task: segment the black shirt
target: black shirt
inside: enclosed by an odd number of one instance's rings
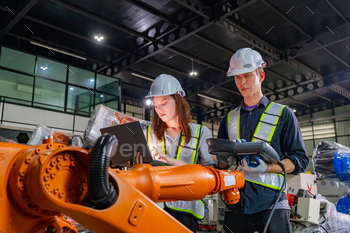
[[[306,152],[299,125],[294,113],[289,107],[285,107],[283,110],[270,145],[274,148],[279,155],[281,160],[288,158],[296,166],[292,174],[297,174],[305,171],[309,163],[309,159]],[[260,212],[270,207],[274,202],[277,191],[247,181],[244,188],[240,190],[241,194],[240,204],[232,205],[228,207],[236,213],[244,213],[248,214]],[[248,142],[251,141],[257,125],[261,116],[270,102],[264,95],[256,108],[250,111],[245,108],[243,100],[241,104],[240,127],[240,139],[244,139]],[[229,139],[227,129],[227,115],[221,121],[218,133],[218,138]],[[283,194],[283,199],[286,197]]]

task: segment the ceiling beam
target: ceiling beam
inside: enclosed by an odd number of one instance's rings
[[[157,39],[152,42],[140,47],[136,52],[131,55],[125,56],[124,58],[117,61],[112,64],[116,67],[118,67],[118,71],[114,72],[113,74],[117,73],[130,66],[133,64],[143,61],[164,50],[169,48],[174,45],[184,40],[198,32],[216,23],[217,22],[217,18],[208,20],[199,16],[195,18],[190,20],[189,20],[180,27],[177,28],[171,32],[168,32],[157,37]],[[226,8],[222,8],[218,18],[223,18],[224,18],[238,11],[243,9],[249,5],[250,5],[258,0],[251,0],[241,6],[237,6],[233,9],[229,3],[225,4],[228,6]],[[104,71],[107,67],[103,67],[98,71]]]
[[[339,11],[335,5],[328,0],[325,0],[338,15],[348,24],[350,24],[349,20]]]
[[[288,17],[287,14],[286,14],[282,12],[271,3],[267,0],[263,0],[264,3],[269,7],[276,13],[281,17],[292,25],[298,30],[308,37],[309,39],[313,39],[313,36],[312,36]]]
[[[350,91],[344,88],[337,84],[332,84],[329,88],[335,92],[349,99],[350,99]]]
[[[238,37],[267,54],[271,56],[267,62],[270,68],[274,63],[276,63],[275,60],[280,61],[281,59],[281,52],[275,48],[252,33],[243,28],[239,25],[230,19],[225,19],[220,21],[219,25],[225,29],[230,31]],[[285,64],[293,68],[306,76],[310,77],[315,80],[322,85],[324,83],[322,75],[315,71],[298,61],[289,58],[287,62],[284,61]]]
[[[349,68],[350,68],[350,65],[338,56],[329,50],[328,48],[324,47],[323,48],[325,51],[336,59]],[[319,41],[317,42],[319,46],[325,46],[320,42]]]
[[[23,17],[29,10],[40,0],[31,0],[25,5],[23,9],[21,9],[19,13],[15,15],[15,16],[4,28],[0,33],[0,39],[2,39],[4,35],[8,33]]]
[[[83,36],[74,32],[70,31],[60,27],[54,25],[46,22],[42,20],[40,20],[30,16],[24,16],[24,18],[37,23],[51,28],[56,30],[67,34],[93,43],[96,43],[96,40],[90,37]],[[98,45],[104,47],[126,54],[124,53],[128,53],[128,52],[113,46],[111,46],[105,43],[101,43]]]
[[[181,24],[175,20],[172,19],[166,16],[159,11],[159,10],[148,4],[139,0],[124,0],[135,6],[143,10],[148,12],[149,13],[156,16],[161,19],[174,25],[180,28]]]

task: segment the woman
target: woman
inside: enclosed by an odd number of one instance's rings
[[[190,123],[191,117],[189,105],[184,98],[185,93],[177,79],[170,75],[163,74],[154,79],[146,98],[153,98],[153,116],[152,125],[147,128],[147,140],[155,159],[159,159],[173,165],[200,164],[204,166],[212,166],[216,163],[208,152],[208,147],[206,143],[206,138],[212,138],[212,134],[206,126]],[[164,204],[164,209],[193,232],[197,231],[197,221],[204,218],[205,207],[202,201],[178,201],[174,202],[168,202]],[[134,160],[134,164],[142,163],[142,155],[136,153]]]

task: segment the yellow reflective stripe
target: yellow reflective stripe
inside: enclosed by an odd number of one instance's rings
[[[271,106],[273,102],[271,102],[268,106],[265,111],[262,115],[260,118],[259,122],[257,126],[253,135],[252,142],[256,141],[255,140],[255,138],[257,134],[261,124],[261,122],[263,119],[265,115],[265,112],[269,111],[268,110]]]
[[[273,126],[273,127],[270,133],[268,140],[267,141],[269,145],[271,141],[275,131],[276,127],[277,126]]]
[[[273,185],[269,185],[267,184],[261,183],[254,181],[245,179],[246,181],[260,185],[266,187],[276,190],[280,190],[282,188]]]
[[[200,133],[201,126],[200,124],[197,130],[196,140],[195,143],[193,152],[191,162],[191,164],[194,164],[197,152],[197,148],[199,140],[198,140]]]
[[[165,140],[163,135],[162,140],[162,150],[164,154],[166,154],[165,149]]]
[[[260,120],[256,128],[253,136],[252,141],[253,143],[255,140],[256,134],[257,134],[261,124],[261,122]]]
[[[148,145],[150,148],[150,135],[151,127],[150,124],[147,128],[147,139]]]
[[[197,138],[197,140],[195,144],[194,149],[197,149],[198,137],[199,139],[201,128],[202,127],[200,124],[197,130],[196,140]]]
[[[230,111],[227,116],[227,134],[229,131],[229,122],[230,116],[232,111]]]
[[[185,138],[181,136],[179,140],[181,141],[180,145],[179,145],[177,157],[176,159],[179,160],[180,158],[182,146]]]
[[[277,124],[284,108],[286,107],[284,106],[283,106],[280,111],[278,117],[277,117],[275,122],[274,125],[275,125],[272,129],[269,136],[268,141],[269,142],[271,141],[275,131],[276,127]]]
[[[239,140],[240,138],[240,116],[241,108],[239,108],[238,115],[238,124],[237,131],[238,131],[237,134]]]
[[[192,159],[191,160],[191,164],[194,164],[197,151],[195,148],[193,151]],[[196,144],[198,140],[199,139],[196,139]]]
[[[274,102],[271,102],[268,106],[264,112],[268,112],[269,108],[271,107]]]
[[[176,208],[167,206],[167,208],[182,212],[185,212],[193,215],[197,218],[199,219],[203,219],[203,216],[201,216],[197,214],[191,210]]]
[[[202,200],[199,200],[197,201],[201,203],[205,206],[204,202]]]

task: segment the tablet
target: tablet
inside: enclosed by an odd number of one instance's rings
[[[101,134],[108,133],[116,136],[118,143],[116,153],[115,155],[111,155],[111,160],[114,165],[119,164],[117,165],[125,164],[129,161],[132,161],[135,153],[138,152],[143,156],[143,163],[149,163],[154,162],[148,145],[140,123],[139,121],[135,121],[130,123],[122,124],[115,126],[100,129]]]

